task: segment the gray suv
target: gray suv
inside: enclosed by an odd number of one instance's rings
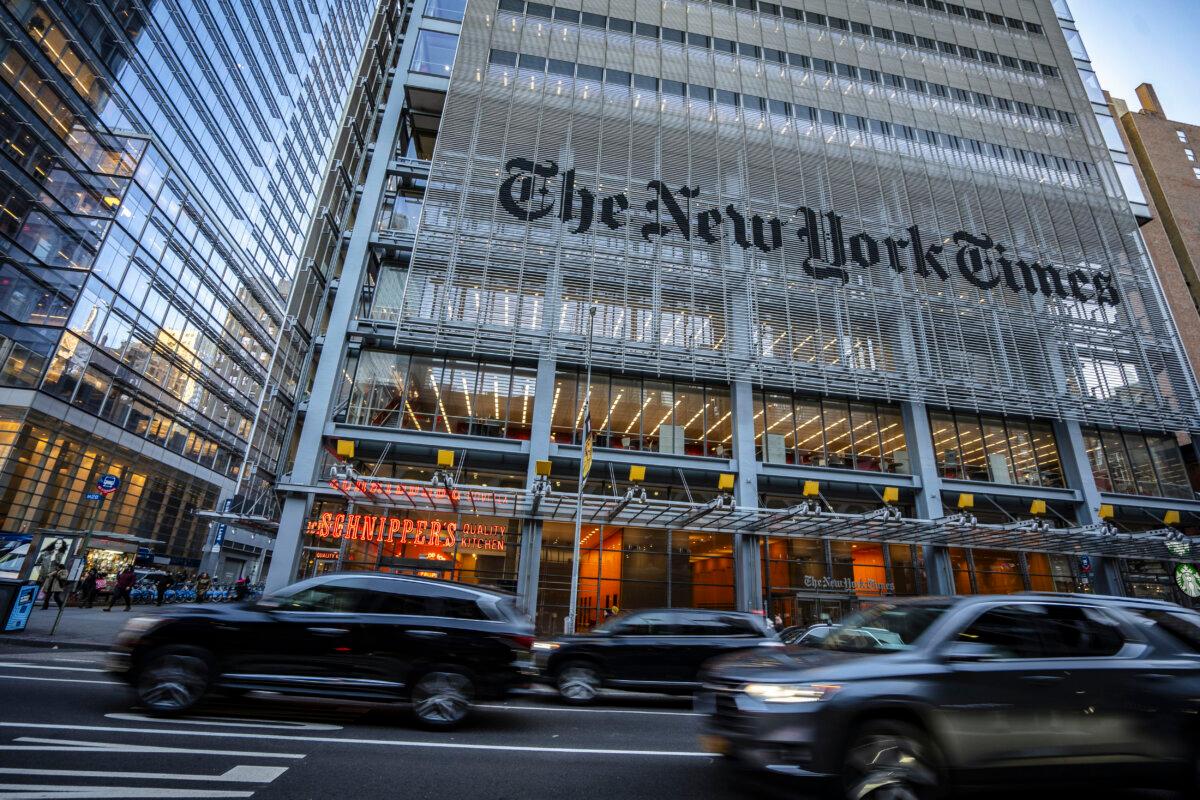
[[[876,604],[849,618],[817,647],[757,652],[714,660],[704,670],[695,707],[708,716],[703,745],[736,764],[823,781],[847,799],[940,797],[951,786],[1003,783],[1038,784],[1079,778],[1135,786],[1169,785],[1196,788],[1200,767],[1200,615],[1165,602],[1080,595],[1028,594],[888,601]]]

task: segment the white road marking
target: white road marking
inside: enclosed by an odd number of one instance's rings
[[[479,704],[474,707],[480,708],[508,710],[521,710],[572,713],[625,714],[640,715],[693,716],[705,716],[697,712],[621,709],[585,708],[576,708],[545,706],[498,704]]]
[[[118,681],[89,680],[85,679],[59,678],[19,675],[12,675],[6,674],[0,677],[3,681],[18,680],[86,684],[120,685]]]
[[[101,668],[65,667],[57,666],[38,665],[8,662],[0,662],[0,667],[27,669],[52,670],[57,671],[65,671],[102,673],[108,671]]]
[[[67,770],[15,768],[0,768],[0,774],[10,774],[51,777],[98,778],[150,780],[169,780],[209,782],[254,783],[269,783],[285,773],[288,767],[238,765],[219,775],[105,771]]]
[[[232,791],[201,789],[110,786],[90,786],[84,785],[70,786],[23,784],[0,784],[0,800],[38,800],[56,798],[244,798],[253,796],[253,791]]]
[[[181,730],[165,728],[128,728],[104,726],[67,725],[52,723],[0,722],[0,727],[27,729],[42,729],[123,733],[145,733],[176,736],[209,737],[249,739],[268,739],[278,742],[283,741],[382,746],[386,747],[514,752],[525,752],[578,755],[610,755],[664,757],[713,758],[711,754],[703,752],[685,751],[605,749],[597,748],[554,748],[530,746],[444,742],[366,739],[321,736],[290,736],[275,734]]]
[[[84,753],[88,752],[109,753],[140,753],[217,755],[262,758],[303,759],[306,754],[185,748],[160,745],[142,745],[113,742],[102,742],[31,737],[19,737],[13,741],[28,745],[0,745],[0,750],[50,752],[67,752]]]
[[[171,718],[167,719],[134,713],[109,713],[104,716],[114,720],[171,724],[263,728],[275,728],[287,730],[334,731],[343,729],[341,725],[284,720],[262,720],[232,717],[228,718],[214,717]]]

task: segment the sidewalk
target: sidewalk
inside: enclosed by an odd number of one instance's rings
[[[99,607],[88,609],[66,607],[53,637],[50,632],[55,620],[58,608],[52,602],[48,610],[43,610],[39,602],[34,609],[25,630],[20,632],[0,632],[0,648],[6,645],[58,647],[70,649],[107,649],[113,643],[124,624],[132,617],[154,615],[170,611],[173,606],[135,605],[132,611],[125,612],[120,604],[110,612],[105,612]]]

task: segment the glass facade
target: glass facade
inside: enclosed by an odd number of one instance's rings
[[[780,393],[760,392],[756,394],[755,422],[756,446],[760,460],[765,462],[821,466],[907,474],[911,470],[899,407],[866,401],[809,398]]]
[[[190,512],[213,509],[234,493],[245,462],[273,477],[288,409],[277,387],[288,368],[276,355],[287,327],[286,302],[301,263],[301,252],[374,11],[369,0],[324,0],[302,7],[266,0],[259,8],[276,22],[269,31],[229,7],[203,2],[42,3],[37,0],[2,0],[6,36],[0,39],[0,295],[0,387],[39,390],[0,409],[4,419],[17,423],[13,459],[22,465],[20,479],[7,472],[0,490],[19,503],[3,523],[4,534],[28,525],[73,525],[79,485],[66,494],[56,483],[71,458],[85,484],[93,462],[126,477],[117,499],[131,507],[100,522],[114,532],[152,538],[159,553],[195,567],[209,528]]]
[[[1195,499],[1177,439],[1172,435],[1155,434],[1087,428],[1083,430],[1084,442],[1093,476],[1100,491],[1124,494],[1160,496],[1188,499]]]
[[[667,454],[730,458],[732,451],[732,411],[728,388],[668,380],[593,372],[589,405],[596,446],[613,449],[657,452]],[[562,443],[577,443],[582,433],[584,397],[587,391],[586,373],[582,370],[568,369],[557,372],[551,414],[551,440]]]
[[[1058,449],[1051,425],[1044,422],[994,417],[967,413],[931,411],[930,422],[939,472],[944,478],[1034,486],[1065,487]]]

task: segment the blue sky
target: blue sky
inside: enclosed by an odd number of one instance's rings
[[[1169,118],[1200,125],[1200,77],[1197,70],[1200,58],[1200,0],[1068,0],[1071,9],[1102,85],[1111,95],[1127,100],[1132,111],[1141,108],[1134,93],[1135,86],[1145,81],[1153,84]]]

